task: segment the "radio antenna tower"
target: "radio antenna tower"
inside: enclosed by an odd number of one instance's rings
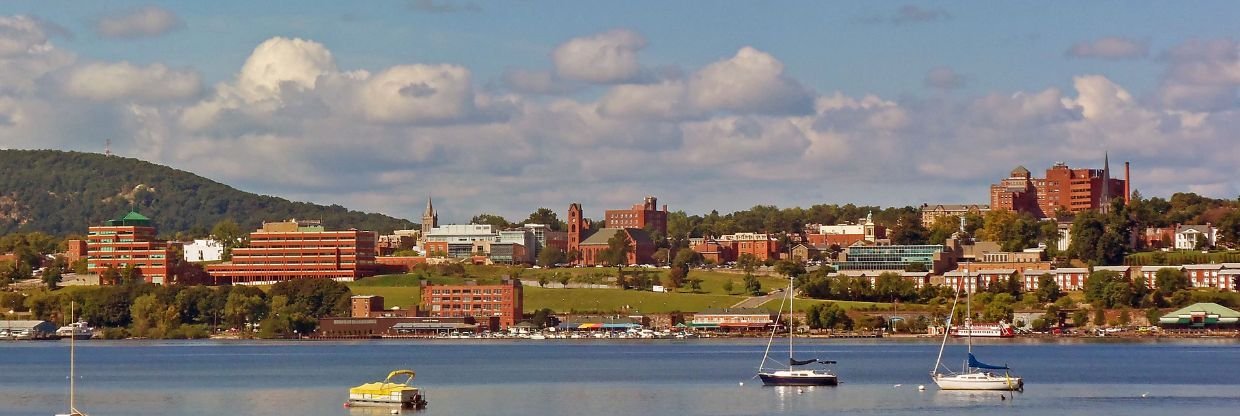
[[[112,156],[112,153],[110,147],[111,141],[110,139],[106,139],[105,146],[105,156],[109,156],[108,157]]]

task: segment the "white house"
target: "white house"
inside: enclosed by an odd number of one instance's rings
[[[1194,250],[1199,248],[1198,245],[1199,238],[1204,239],[1202,248],[1207,248],[1212,247],[1216,244],[1217,234],[1217,228],[1207,223],[1204,225],[1181,225],[1176,228],[1175,235],[1175,248],[1181,250]]]
[[[222,244],[218,241],[206,239],[196,239],[191,243],[183,245],[184,260],[191,262],[205,262],[218,261],[222,260],[223,250]]]

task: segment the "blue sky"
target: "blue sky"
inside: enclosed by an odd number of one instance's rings
[[[375,2],[72,2],[16,1],[0,3],[0,147],[98,151],[106,134],[117,153],[185,169],[247,190],[416,218],[426,195],[433,194],[448,221],[463,221],[482,211],[520,218],[542,205],[561,211],[572,201],[584,202],[588,212],[629,205],[648,193],[689,212],[730,211],[761,203],[784,206],[850,202],[887,205],[986,202],[986,186],[1020,163],[1037,173],[1056,160],[1095,168],[1103,151],[1134,164],[1134,187],[1149,196],[1188,190],[1226,199],[1237,196],[1236,93],[1240,75],[1236,40],[1240,6],[1232,2],[750,2],[495,2],[438,0]]]

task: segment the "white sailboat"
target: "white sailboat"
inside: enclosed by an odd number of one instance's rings
[[[69,378],[70,382],[69,403],[69,408],[68,413],[59,413],[55,416],[87,416],[86,414],[75,407],[75,342],[78,337],[70,336],[70,367]],[[70,309],[70,320],[73,320],[75,302],[71,302]]]
[[[987,364],[977,360],[972,351],[971,336],[966,335],[968,346],[967,358],[960,373],[953,372],[942,363],[942,359],[947,340],[951,333],[952,322],[961,290],[966,292],[966,308],[965,327],[971,327],[971,295],[966,286],[957,290],[945,327],[943,340],[935,366],[930,373],[934,382],[943,390],[997,390],[1018,391],[1023,390],[1023,378],[1011,375],[1009,367],[1005,365],[999,366]],[[1000,375],[987,370],[1003,370],[1004,374]],[[970,279],[967,265],[965,279]]]
[[[829,368],[817,369],[802,369],[797,367],[818,363],[824,365],[835,364],[835,361],[823,360],[818,359],[800,360],[795,359],[793,355],[793,333],[794,325],[792,321],[793,301],[793,280],[790,276],[788,289],[785,295],[790,310],[788,330],[789,344],[787,369],[777,369],[766,370],[767,360],[778,361],[773,359],[769,356],[777,331],[777,327],[772,330],[764,356],[759,368],[758,375],[766,386],[834,386],[838,384],[838,377]],[[780,310],[776,320],[778,323],[778,316],[782,314],[784,301],[781,301]]]

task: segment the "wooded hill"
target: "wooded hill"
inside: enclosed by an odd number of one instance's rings
[[[258,229],[263,221],[274,221],[292,218],[322,220],[327,230],[354,228],[387,233],[395,229],[410,229],[414,224],[410,221],[379,214],[349,210],[339,205],[326,206],[245,192],[194,174],[136,159],[89,153],[48,150],[0,150],[0,235],[17,232],[39,231],[55,235],[86,234],[87,227],[122,216],[132,208],[153,220],[161,235],[170,236],[179,233],[190,236],[205,235],[215,223],[229,217],[246,229]]]

